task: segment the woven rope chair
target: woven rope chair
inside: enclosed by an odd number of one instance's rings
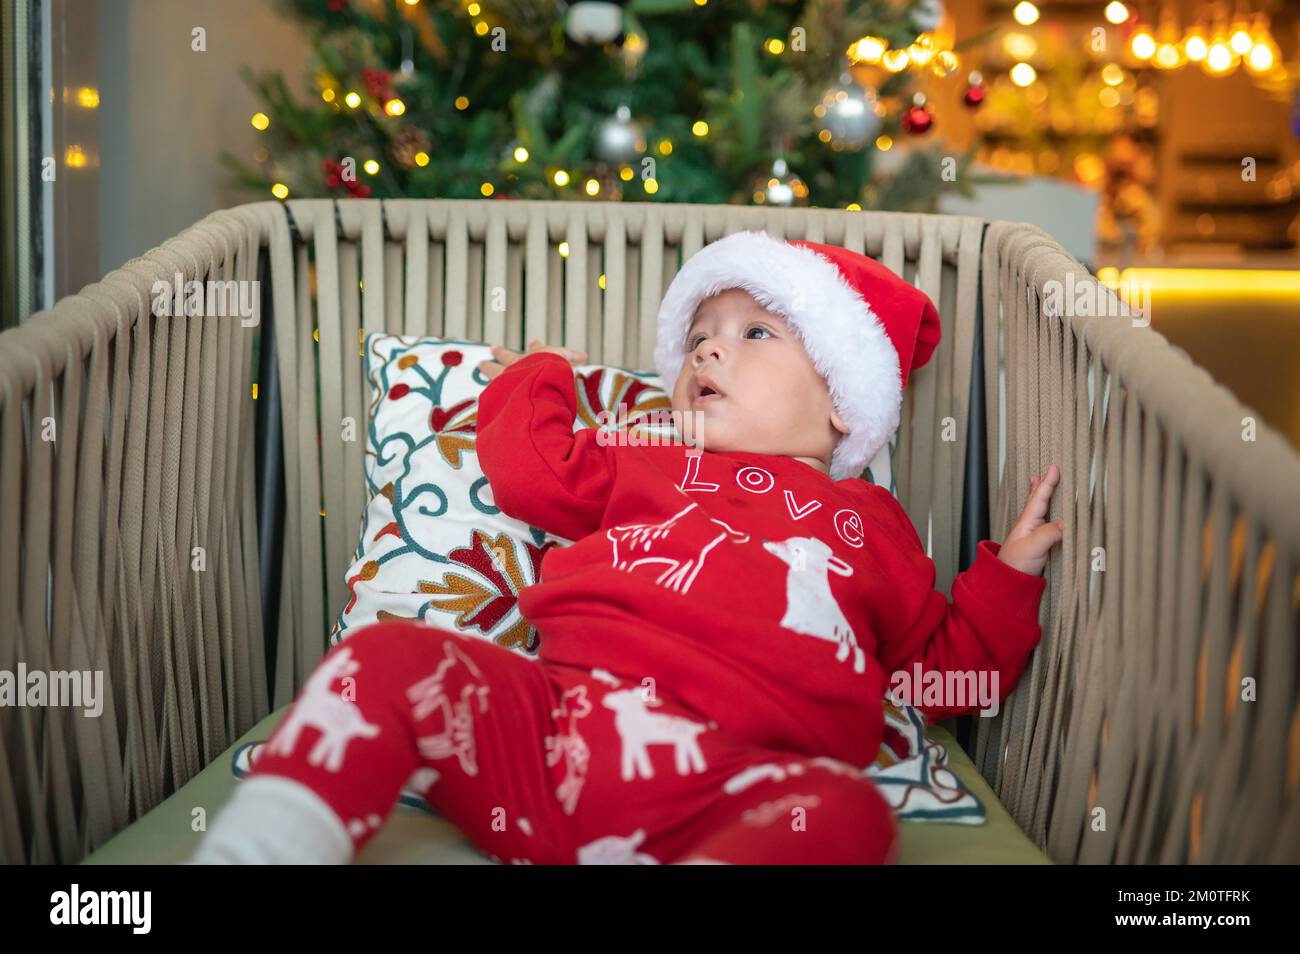
[[[997,718],[974,718],[974,761],[1020,826],[1057,862],[1259,862],[1300,860],[1300,712],[1297,708],[1297,602],[1300,597],[1300,458],[1266,426],[1245,440],[1253,414],[1155,333],[1125,318],[1050,315],[1043,306],[1052,282],[1093,280],[1048,234],[1024,225],[948,216],[634,203],[300,200],[223,209],[0,338],[0,670],[103,670],[106,698],[100,719],[70,708],[0,707],[0,862],[74,862],[161,801],[272,710],[289,703],[325,650],[328,622],[346,599],[344,576],[364,503],[363,443],[338,440],[344,417],[365,433],[367,396],[359,340],[374,331],[520,343],[534,337],[588,351],[592,362],[651,369],[656,307],[681,262],[710,241],[744,228],[858,248],[914,282],[937,302],[945,328],[936,359],[910,383],[894,466],[900,499],[931,550],[945,591],[985,534],[1000,540],[1016,517],[1031,475],[1057,462],[1063,470],[1052,513],[1065,519],[1065,540],[1046,568],[1042,645]],[[173,283],[183,279],[261,282],[259,323],[228,317],[160,317],[152,311],[155,282]]]

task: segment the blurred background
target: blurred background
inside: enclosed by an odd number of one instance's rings
[[[3,145],[0,327],[12,325],[162,242],[217,208],[272,198],[431,197],[707,203],[956,212],[1039,224],[1108,284],[1149,294],[1152,325],[1300,447],[1300,4],[1283,0],[789,0],[638,0],[566,3],[543,0],[0,0]]]

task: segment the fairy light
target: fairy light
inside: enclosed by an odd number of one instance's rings
[[[485,197],[490,197],[494,192],[494,186],[489,182],[484,182],[480,187],[481,194]]]
[[[289,195],[289,189],[285,184],[278,182],[272,186],[271,191],[272,194],[276,199],[283,200]]]
[[[553,176],[554,184],[558,187],[564,187],[569,183],[570,177],[567,171],[561,169],[556,171]]]
[[[405,111],[405,106],[402,100],[394,98],[385,103],[384,109],[387,114],[394,117],[403,115]]]
[[[850,56],[859,61],[870,64],[878,63],[888,48],[887,42],[879,37],[871,36],[866,36],[859,39],[851,49]]]
[[[1231,48],[1224,38],[1220,35],[1210,45],[1206,54],[1205,63],[1208,70],[1215,74],[1224,74],[1231,70],[1234,64],[1234,56]]]
[[[469,104],[469,99],[462,95],[463,96],[458,96],[454,102],[455,108],[462,111],[468,108]]]
[[[702,138],[707,136],[709,132],[709,124],[701,119],[693,123],[692,130],[693,134],[697,137]]]
[[[336,96],[335,90],[328,88],[322,91],[322,99],[327,103],[331,103],[335,100]]]
[[[1156,51],[1156,42],[1153,36],[1146,30],[1142,30],[1134,34],[1130,42],[1130,50],[1137,59],[1144,61],[1151,59]]]
[[[1021,2],[1017,3],[1012,12],[1013,17],[1017,22],[1023,26],[1028,26],[1038,21],[1040,14],[1038,8],[1028,0],[1021,0]]]
[[[772,55],[780,55],[784,50],[784,44],[782,40],[776,38],[772,38],[767,41],[764,48]]]
[[[250,121],[252,126],[259,131],[264,131],[269,127],[270,123],[269,117],[265,114],[261,112],[257,112],[252,116]]]
[[[1014,65],[1010,71],[1010,77],[1013,83],[1021,87],[1028,87],[1036,80],[1037,76],[1036,72],[1032,66],[1027,63],[1021,62]]]
[[[562,258],[567,258],[570,253],[570,247],[568,241],[563,241],[558,246],[558,252]]]
[[[1261,42],[1254,45],[1245,59],[1245,63],[1248,69],[1257,73],[1264,73],[1271,69],[1276,61],[1274,54],[1267,44]]]
[[[95,89],[90,87],[80,87],[76,94],[76,101],[79,106],[86,109],[93,109],[97,108],[100,102],[99,92]]]
[[[529,152],[525,147],[519,146],[514,151],[514,158],[516,162],[523,163],[527,161],[529,157]]]
[[[417,165],[421,167],[425,167],[429,165],[430,159],[429,155],[423,151],[418,151],[415,155],[414,159]]]
[[[1117,0],[1113,0],[1106,7],[1104,11],[1105,18],[1112,24],[1117,25],[1124,23],[1129,17],[1129,11],[1125,4]]]
[[[361,104],[361,97],[356,91],[350,91],[344,96],[344,101],[347,106],[352,109],[356,109]]]
[[[590,178],[584,183],[584,191],[590,196],[594,196],[598,194],[600,187],[598,180]]]
[[[1184,54],[1190,62],[1204,62],[1208,52],[1208,44],[1198,28],[1194,28],[1185,39],[1183,44]]]
[[[1109,63],[1102,69],[1101,74],[1103,81],[1109,86],[1118,86],[1123,82],[1124,74],[1122,67],[1115,63]]]
[[[380,169],[379,163],[373,159],[367,159],[363,165],[363,168],[366,173],[370,175],[376,175]]]
[[[910,60],[910,55],[906,49],[890,49],[885,52],[882,57],[882,63],[887,70],[895,73],[900,72],[906,68]]]
[[[1230,49],[1239,56],[1247,54],[1252,49],[1253,40],[1244,22],[1239,21],[1234,26],[1229,42]]]
[[[644,183],[644,189],[647,194],[653,194],[657,193],[659,187],[656,179],[652,178],[647,178]]]

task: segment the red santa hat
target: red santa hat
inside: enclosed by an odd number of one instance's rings
[[[786,241],[761,231],[741,231],[712,242],[686,261],[668,288],[659,311],[655,363],[664,386],[671,391],[686,357],[685,336],[699,304],[721,291],[739,287],[750,293],[762,306],[784,318],[799,335],[813,363],[828,383],[834,406],[849,428],[834,450],[829,472],[833,480],[860,476],[899,426],[903,389],[911,372],[927,363],[942,335],[938,312],[929,297],[873,259],[844,248],[800,240]]]

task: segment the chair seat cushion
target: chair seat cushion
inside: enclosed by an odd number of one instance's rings
[[[87,864],[175,864],[187,859],[197,848],[203,833],[192,831],[192,812],[197,805],[205,808],[209,825],[239,784],[231,767],[238,752],[247,745],[268,738],[287,712],[288,705],[263,719],[178,791],[83,860]],[[929,726],[927,736],[945,747],[949,755],[948,766],[984,806],[988,815],[985,825],[972,825],[903,821],[900,864],[1051,864],[1009,816],[953,736],[941,726]],[[399,802],[382,829],[357,857],[358,864],[493,864],[453,824],[419,809]]]

